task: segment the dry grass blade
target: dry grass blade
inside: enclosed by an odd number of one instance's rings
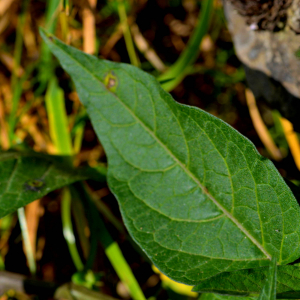
[[[30,243],[31,243],[32,251],[35,258],[36,256],[36,252],[37,232],[39,223],[40,213],[39,206],[40,202],[41,201],[37,200],[27,205],[25,210],[27,225]]]
[[[0,17],[7,11],[15,0],[2,0],[0,3]]]
[[[14,66],[14,59],[12,55],[4,52],[0,52],[0,60],[7,68],[10,72],[13,72]],[[18,66],[16,71],[16,75],[19,77],[21,77],[24,73],[24,69],[20,66]]]
[[[96,8],[97,0],[87,0],[89,7],[85,7],[83,10],[83,51],[89,54],[93,54],[95,53],[96,43],[96,37],[95,22],[94,9]]]
[[[106,43],[101,50],[101,55],[104,57],[102,58],[107,58],[109,54],[116,44],[122,37],[123,35],[123,31],[121,25],[119,25],[112,35],[110,37]]]
[[[256,103],[254,96],[250,89],[246,89],[246,98],[249,111],[254,127],[259,137],[269,153],[274,160],[279,161],[282,159],[282,155],[280,151],[276,145],[275,144],[269,133],[267,128],[262,119],[258,109]]]
[[[132,34],[135,44],[139,50],[145,57],[153,66],[156,69],[161,72],[164,72],[166,69],[166,67],[162,61],[156,53],[153,48],[151,48],[149,44],[146,39],[145,39],[141,33],[136,23],[131,26],[131,30]]]
[[[299,140],[297,135],[293,129],[293,126],[291,122],[284,118],[281,118],[280,120],[283,127],[285,136],[287,140],[290,150],[296,165],[299,170],[300,170],[300,149]]]

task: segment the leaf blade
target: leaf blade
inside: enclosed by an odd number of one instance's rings
[[[77,181],[89,178],[90,174],[90,170],[88,169],[81,170],[70,168],[64,164],[64,157],[47,155],[33,152],[24,153],[20,152],[11,151],[7,152],[0,152],[0,218],[35,200],[40,198],[45,195],[54,190]]]
[[[199,300],[238,300],[238,299],[242,300],[253,300],[257,298],[245,297],[240,297],[237,299],[237,298],[233,296],[228,296],[215,294],[209,293],[203,293],[199,299]]]
[[[267,277],[262,289],[258,298],[258,300],[275,300],[276,298],[276,291],[277,275],[277,271],[276,258],[272,258],[272,260],[270,264]]]
[[[194,291],[205,293],[214,293],[237,296],[249,296],[258,297],[264,283],[268,276],[269,268],[267,267],[262,267],[249,270],[243,270],[231,272],[225,272],[209,279],[203,281],[193,288]],[[300,293],[300,266],[292,265],[277,266],[277,299],[299,299]]]
[[[193,284],[202,279],[226,271],[267,265],[272,256],[277,256],[280,263],[286,263],[299,257],[299,222],[291,224],[291,216],[295,220],[299,215],[299,208],[292,194],[272,164],[258,154],[252,143],[222,121],[196,108],[180,105],[173,100],[170,95],[163,91],[153,77],[131,66],[98,60],[62,43],[54,37],[49,38],[42,31],[42,36],[67,72],[71,74],[81,100],[86,107],[96,132],[108,156],[109,165],[108,176],[108,183],[119,202],[124,221],[130,233],[159,269],[173,279],[188,284]]]

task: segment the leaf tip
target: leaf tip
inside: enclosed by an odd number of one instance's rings
[[[54,38],[52,34],[48,33],[44,28],[40,27],[39,28],[39,32],[44,41],[46,42],[50,40],[51,41],[53,41]]]

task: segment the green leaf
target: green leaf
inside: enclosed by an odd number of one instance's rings
[[[280,265],[292,262],[300,256],[299,237],[300,209],[292,193],[272,163],[258,153],[251,142],[221,120],[197,108],[177,104],[168,93],[163,90],[152,76],[132,66],[97,59],[65,44],[42,31],[42,36],[65,70],[72,76],[80,98],[86,108],[98,136],[108,156],[108,185],[118,200],[124,221],[131,235],[159,269],[169,277],[180,282],[193,285],[201,280],[225,271],[254,268],[269,265],[272,256],[276,256]]]
[[[257,297],[262,289],[264,283],[268,276],[269,271],[269,267],[264,267],[248,270],[243,270],[232,272],[225,272],[209,279],[203,281],[193,288],[193,291],[205,293],[216,293],[229,295],[250,296]],[[277,266],[277,299],[300,299],[300,266],[292,265]]]
[[[216,294],[210,293],[203,293],[199,299],[200,300],[253,300],[256,298],[246,297],[239,297],[239,298],[232,296],[228,296]]]
[[[272,260],[270,264],[267,277],[264,284],[261,292],[258,298],[258,300],[275,300],[276,298],[276,291],[277,275],[277,271],[276,258],[272,258]]]
[[[8,152],[0,152],[0,218],[37,199],[38,199],[52,191],[77,181],[89,178],[91,172],[95,178],[95,171],[91,171],[90,169],[73,169],[64,163],[64,157],[58,156],[52,156],[33,152],[23,153],[10,151]]]

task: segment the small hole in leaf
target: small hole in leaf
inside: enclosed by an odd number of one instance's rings
[[[108,87],[108,88],[112,88],[111,87],[115,86],[116,82],[117,81],[113,78],[109,78]]]
[[[37,191],[41,190],[41,189],[45,184],[45,182],[43,180],[39,179],[32,179],[34,180],[30,180],[25,183],[24,188],[27,190],[33,191]]]
[[[104,83],[107,89],[108,89],[113,92],[115,92],[116,88],[118,84],[118,79],[114,72],[112,71],[110,71],[110,72],[106,74],[104,79]]]

